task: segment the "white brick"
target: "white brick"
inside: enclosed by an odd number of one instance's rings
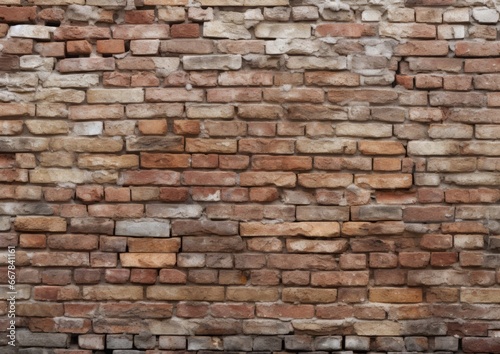
[[[156,219],[152,219],[142,218],[144,219],[125,220],[116,222],[116,227],[115,234],[125,236],[137,236],[160,237],[170,237],[170,222],[167,220]]]
[[[408,154],[411,155],[423,156],[430,155],[455,155],[459,153],[459,143],[455,141],[410,141],[408,144]]]
[[[206,37],[220,38],[235,39],[251,39],[252,37],[249,31],[245,27],[244,25],[240,25],[232,23],[227,23],[220,21],[213,21],[209,22],[205,22],[203,29],[203,36]]]
[[[255,27],[255,36],[258,38],[311,38],[311,25],[307,24],[295,23],[294,24],[290,23],[285,24],[277,23],[261,23]]]
[[[469,8],[465,7],[466,8],[457,8],[445,11],[443,15],[443,22],[454,23],[469,22],[470,20],[470,13]]]
[[[498,22],[499,18],[499,14],[495,9],[491,9],[486,7],[477,7],[479,8],[474,8],[472,11],[472,15],[474,19],[480,23],[493,23],[491,24]]]
[[[43,26],[39,25],[15,25],[10,27],[8,34],[10,37],[28,38],[47,40],[51,40],[51,34],[55,29],[56,27]]]
[[[97,135],[101,135],[103,131],[103,122],[77,122],[79,123],[74,123],[73,129],[73,133],[76,135],[85,136]]]
[[[292,56],[287,59],[286,66],[289,69],[320,69],[337,70],[341,70],[346,69],[347,65],[346,57],[336,57],[322,58],[302,56]]]
[[[236,70],[240,69],[242,64],[242,60],[241,55],[208,55],[204,56],[183,56],[183,66],[185,70]]]
[[[82,88],[87,87],[94,86],[99,84],[99,74],[78,74],[60,75],[56,73],[51,73],[43,82],[43,87],[51,87],[74,88]]]

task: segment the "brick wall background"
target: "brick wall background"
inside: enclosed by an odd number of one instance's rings
[[[500,352],[500,205],[500,109],[500,48],[497,3],[487,0],[190,0],[0,0],[0,231],[1,262],[0,289],[0,352],[30,354],[157,354],[219,351],[234,352]],[[16,347],[8,346],[8,245],[16,245]]]

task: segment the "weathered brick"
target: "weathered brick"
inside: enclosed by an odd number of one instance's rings
[[[320,37],[324,37],[328,36],[335,37],[346,37],[359,38],[363,36],[372,36],[376,34],[377,27],[370,24],[348,24],[341,23],[337,24],[322,24],[316,27],[315,34]]]
[[[146,289],[146,295],[148,299],[161,300],[172,300],[195,301],[220,301],[224,300],[224,287],[217,287],[199,286],[195,287],[185,286],[151,286]]]
[[[242,60],[241,56],[237,55],[214,55],[210,56],[183,56],[183,66],[185,70],[236,70],[240,69],[242,64]]]

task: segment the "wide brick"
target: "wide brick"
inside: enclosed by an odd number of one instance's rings
[[[173,253],[120,253],[120,260],[122,267],[149,268],[166,268],[175,266],[176,262],[176,255]]]
[[[315,32],[316,36],[323,37],[329,36],[334,37],[346,37],[359,38],[363,36],[372,36],[376,34],[377,27],[373,25],[369,24],[349,24],[339,23],[337,24],[321,24],[316,27]]]
[[[242,236],[296,236],[319,237],[331,237],[338,236],[340,230],[338,222],[302,222],[273,224],[266,224],[253,222],[251,223],[242,223],[240,226],[240,232]]]
[[[255,29],[255,36],[258,38],[309,38],[311,35],[311,26],[308,24],[296,23],[291,25],[287,24],[273,23],[259,23]]]
[[[132,103],[143,102],[144,98],[144,93],[142,89],[89,89],[87,92],[87,102],[92,103]]]
[[[20,7],[14,7],[0,6],[0,19],[7,23],[25,23],[34,22],[36,15],[36,7],[32,6]]]
[[[178,102],[191,101],[198,102],[203,101],[203,91],[195,89],[189,91],[185,89],[181,88],[146,88],[145,98],[147,102]]]
[[[170,37],[170,26],[165,24],[153,24],[149,25],[118,25],[112,30],[113,38],[118,39],[123,39],[127,40],[132,39],[166,39]]]
[[[265,154],[293,154],[295,150],[295,141],[288,139],[239,139],[239,151],[244,153]]]
[[[390,23],[380,25],[379,34],[384,37],[401,38],[408,38],[429,39],[436,38],[436,27],[433,25],[422,24]]]
[[[58,69],[61,73],[70,72],[95,71],[111,71],[115,70],[115,58],[75,58],[73,59],[63,59],[58,62]]]
[[[214,89],[207,89],[207,102],[232,102],[236,101],[247,102],[253,102],[261,100],[261,90],[257,88],[251,88],[243,89],[237,88],[233,89],[219,88]]]
[[[448,221],[454,218],[454,208],[445,206],[409,206],[404,208],[403,213],[403,220],[410,222],[420,222],[427,221],[425,222]]]
[[[369,292],[369,300],[373,302],[392,303],[417,303],[422,301],[423,297],[422,293],[422,289],[412,288],[371,288]]]
[[[365,89],[361,90],[329,90],[327,96],[329,101],[332,102],[343,105],[347,104],[351,102],[358,102],[383,103],[387,103],[395,101],[398,97],[397,92],[390,90],[382,90]]]
[[[42,252],[38,253],[35,253],[32,258],[31,263],[33,266],[48,267],[46,266],[73,267],[89,266],[89,254],[81,252]]]
[[[3,46],[3,53],[8,54],[14,54],[18,55],[27,54],[33,54],[33,39],[11,38],[8,40],[3,40],[5,39],[0,40],[0,44],[4,45]]]
[[[200,217],[203,210],[203,207],[199,205],[179,205],[157,204],[147,204],[146,207],[146,216],[150,217],[167,218],[196,218]]]
[[[408,41],[403,44],[399,44],[395,49],[395,54],[401,56],[445,56],[448,54],[449,46],[447,41]],[[457,48],[459,45],[457,42]]]
[[[252,168],[256,170],[297,170],[308,170],[312,168],[312,161],[311,157],[299,157],[275,156],[257,155],[252,157]]]
[[[183,66],[185,70],[237,70],[241,68],[242,63],[242,59],[240,55],[213,55],[209,56],[183,56]]]
[[[347,241],[342,240],[328,241],[302,240],[287,240],[287,249],[289,252],[320,253],[341,253],[347,249]]]
[[[318,70],[325,69],[338,70],[342,70],[347,68],[347,62],[345,57],[329,58],[321,58],[301,56],[293,56],[288,59],[286,63],[286,67],[291,70],[304,69],[311,69]]]
[[[49,40],[51,36],[51,32],[54,31],[49,27],[38,25],[12,25],[9,29],[8,33],[11,37],[28,38],[44,40]]]
[[[314,315],[314,307],[311,305],[301,305],[279,304],[256,304],[256,313],[257,317],[270,318],[312,318]]]
[[[197,287],[189,286],[151,286],[146,288],[146,296],[148,299],[159,300],[166,300],[173,301],[177,300],[188,301],[224,301],[224,287],[196,286]]]
[[[373,174],[371,175],[355,175],[355,183],[359,185],[365,184],[375,189],[389,189],[410,188],[412,184],[412,176],[408,174]]]
[[[183,151],[184,143],[183,137],[176,136],[156,137],[142,136],[137,137],[132,137],[126,138],[126,147],[128,151],[155,151],[178,152]]]
[[[14,221],[14,229],[21,231],[27,231],[34,232],[38,231],[57,232],[65,232],[67,226],[65,218],[55,217],[31,216],[18,216]]]
[[[314,286],[328,287],[335,286],[366,286],[368,283],[368,279],[369,279],[367,271],[330,271],[328,272],[316,272],[312,273],[311,278],[311,284]]]
[[[222,222],[206,220],[194,221],[176,220],[172,222],[172,234],[175,235],[236,235],[238,234],[238,223],[228,221]]]
[[[324,99],[324,92],[322,89],[310,88],[294,88],[288,91],[284,91],[280,89],[276,88],[267,88],[263,90],[263,97],[265,101],[281,103],[286,102],[307,102],[322,103]]]
[[[352,183],[353,179],[352,174],[342,173],[313,173],[309,174],[298,174],[298,183],[302,186],[308,188],[331,188],[346,187]]]
[[[327,255],[313,255],[291,254],[271,254],[268,258],[268,268],[274,268],[283,270],[304,269],[329,270],[336,268],[336,262],[333,256]]]
[[[279,293],[277,288],[267,287],[253,287],[249,288],[235,287],[228,287],[226,292],[226,296],[227,300],[232,301],[257,302],[266,302],[277,301],[279,298]]]
[[[244,172],[240,174],[240,186],[258,186],[273,185],[279,187],[295,187],[297,178],[293,172],[274,172],[270,173],[266,172]]]
[[[140,286],[135,286],[129,285],[125,286],[115,285],[98,285],[96,286],[84,286],[82,291],[83,295],[83,299],[88,300],[100,301],[113,300],[143,300],[143,288]]]

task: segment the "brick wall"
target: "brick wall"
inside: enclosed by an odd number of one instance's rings
[[[499,12],[493,1],[471,0],[135,0],[0,0],[0,260],[0,352],[8,354],[154,354],[226,352],[500,352],[500,189],[500,43],[497,39]],[[16,347],[8,345],[9,308],[8,246],[16,246]]]

